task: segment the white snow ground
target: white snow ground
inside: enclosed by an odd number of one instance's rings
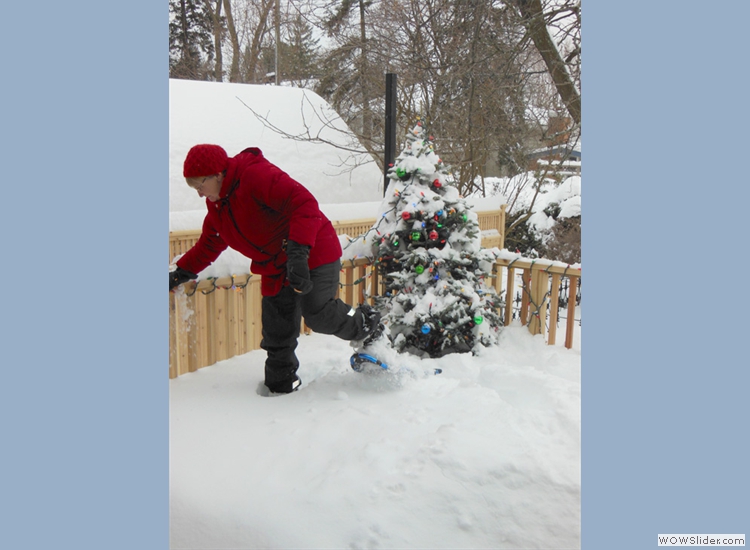
[[[257,392],[263,381],[264,351],[253,351],[170,381],[170,473],[171,547],[175,549],[268,548],[580,548],[580,339],[572,350],[548,345],[519,325],[504,329],[498,346],[477,357],[461,354],[422,361],[407,355],[399,365],[413,372],[357,374],[348,367],[349,344],[333,337],[315,334],[299,338],[301,390],[291,395],[263,397]],[[440,375],[416,375],[435,366],[444,369]]]

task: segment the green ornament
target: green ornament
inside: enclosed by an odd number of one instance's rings
[[[412,235],[412,240],[419,240],[421,235],[421,233],[419,232],[413,232]]]
[[[415,270],[417,274],[421,274],[423,273],[425,268],[421,265],[417,265],[415,268]]]
[[[465,223],[468,220],[468,216],[464,213],[463,215],[462,213],[462,219]]]
[[[483,317],[479,316],[475,316],[477,317],[474,317],[474,322],[477,326],[478,325],[482,324],[483,320]]]

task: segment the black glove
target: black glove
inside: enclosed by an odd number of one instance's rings
[[[196,279],[198,276],[195,274],[179,267],[177,269],[169,273],[169,290],[172,291],[175,287],[188,281],[192,279]]]
[[[288,239],[286,251],[287,255],[287,277],[291,286],[293,287],[295,291],[303,295],[308,293],[313,289],[313,284],[310,279],[308,260],[310,247]]]

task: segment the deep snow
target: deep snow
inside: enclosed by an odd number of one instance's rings
[[[573,349],[548,345],[517,324],[503,330],[498,346],[486,349],[479,356],[451,355],[438,359],[419,360],[411,356],[389,357],[398,373],[356,374],[347,364],[352,350],[348,343],[325,335],[301,336],[299,346],[301,391],[287,396],[261,397],[264,351],[253,351],[170,381],[170,529],[171,548],[575,548],[580,546],[580,336],[578,322]],[[258,146],[284,169],[308,166],[303,178],[331,219],[378,217],[383,175],[351,181],[359,202],[352,202],[315,162],[337,153],[320,144],[316,156],[294,156],[299,145],[271,139],[266,129],[244,136],[245,117],[238,117],[232,93],[251,99],[256,94],[268,113],[284,112],[290,133],[301,129],[287,105],[300,103],[299,92],[288,88],[274,96],[274,87],[173,81],[170,85],[171,123],[170,229],[192,228],[202,216],[202,205],[180,178],[180,157],[195,142],[221,143],[233,154],[223,136],[242,134],[241,147]],[[227,251],[202,277],[230,274],[248,265],[243,256]],[[498,208],[502,197],[469,201],[486,209]],[[213,116],[197,119],[191,114],[201,105],[211,106]],[[207,130],[212,120],[222,121],[222,128]],[[429,374],[436,366],[444,370],[439,376]],[[176,105],[195,106],[180,111]]]
[[[253,351],[170,381],[170,458],[171,548],[576,548],[580,546],[580,352],[557,346],[546,346],[541,337],[532,337],[524,327],[514,326],[504,329],[498,346],[480,356],[456,355],[421,361],[406,355],[398,367],[410,367],[414,372],[357,374],[346,363],[351,350],[347,342],[317,334],[300,337],[302,390],[289,395],[262,398],[257,392],[263,380],[264,351]],[[444,369],[441,375],[428,374],[433,365]]]

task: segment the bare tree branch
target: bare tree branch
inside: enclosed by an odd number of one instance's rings
[[[328,117],[324,112],[316,107],[310,100],[307,94],[303,90],[303,94],[300,104],[300,110],[304,131],[293,134],[281,128],[270,121],[268,115],[264,116],[245,103],[241,98],[237,98],[264,126],[285,139],[295,141],[329,145],[338,150],[350,153],[348,157],[343,159],[339,167],[347,167],[342,172],[349,172],[360,166],[365,165],[375,160],[366,148],[362,146],[351,132],[343,130],[339,127],[346,124],[338,114],[332,118]],[[327,131],[336,132],[342,136],[344,144],[322,136]],[[314,117],[320,124],[317,130],[314,130],[312,125],[307,119],[309,110],[312,110]]]
[[[522,16],[530,37],[543,59],[548,69],[563,102],[571,116],[577,124],[581,124],[581,100],[580,95],[555,44],[550,35],[545,22],[541,0],[514,0]]]

